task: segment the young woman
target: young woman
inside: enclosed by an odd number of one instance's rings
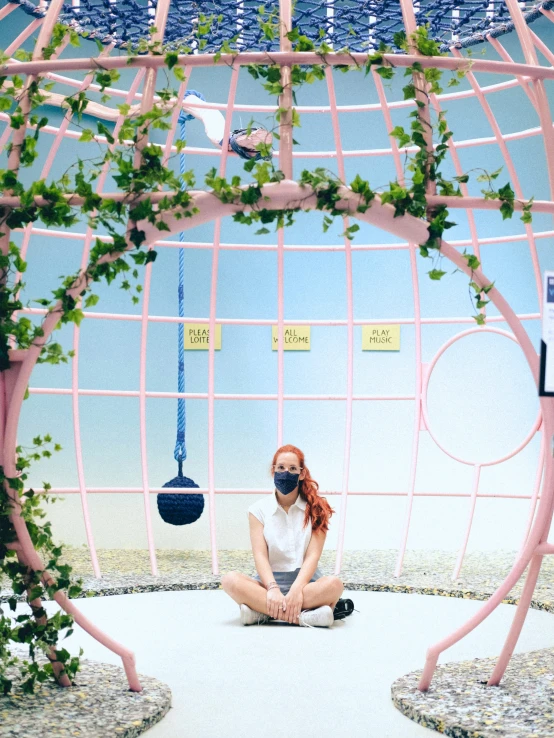
[[[271,469],[274,479],[275,491],[254,503],[248,509],[251,543],[258,576],[252,578],[239,572],[232,572],[222,576],[222,588],[240,605],[241,621],[244,625],[268,622],[270,618],[309,627],[329,627],[334,623],[333,610],[343,591],[343,584],[337,576],[321,576],[318,565],[328,529],[328,521],[333,512],[327,500],[318,495],[318,484],[311,477],[301,450],[290,444],[278,449],[274,456]]]

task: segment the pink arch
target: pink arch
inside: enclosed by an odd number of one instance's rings
[[[553,480],[552,460],[547,456],[545,481],[537,515],[530,531],[526,544],[505,580],[477,614],[453,635],[436,645],[429,655],[421,685],[421,689],[426,689],[434,671],[439,653],[478,625],[496,608],[519,579],[532,558],[536,555],[537,546],[545,541],[552,516]],[[343,185],[337,208],[413,244],[425,242],[427,235],[427,224],[409,215],[395,218],[394,207],[381,204],[378,196],[366,213],[357,213],[356,209],[361,200]],[[40,346],[35,346],[24,352],[18,375],[14,376],[7,415],[3,454],[7,476],[15,475],[15,452],[17,428],[24,394],[40,351]],[[197,213],[184,221],[176,218],[174,214],[166,213],[163,218],[171,234],[219,218],[227,216],[245,208],[239,204],[222,204],[211,192],[194,193],[193,200]],[[315,209],[316,199],[312,190],[289,179],[276,184],[265,185],[262,189],[264,206],[279,210],[294,206],[307,210]],[[493,287],[488,295],[508,324],[523,351],[535,382],[538,378],[536,353],[521,322],[497,288]],[[443,242],[440,252],[483,288],[491,284],[481,269],[471,272],[462,256],[448,242]],[[554,426],[554,404],[550,398],[541,398],[540,403],[547,438],[551,436]],[[22,520],[18,534],[28,560],[40,564]],[[159,231],[146,221],[139,224],[146,234],[146,246],[155,243]],[[45,342],[57,323],[57,313],[48,314],[43,325]],[[83,286],[69,288],[68,294],[77,295]],[[59,601],[65,607],[72,607],[70,601]],[[105,261],[116,258],[114,254]]]

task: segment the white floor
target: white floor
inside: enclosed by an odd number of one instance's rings
[[[406,738],[438,735],[408,720],[394,708],[390,699],[390,685],[396,678],[423,665],[426,648],[465,621],[482,603],[460,599],[390,593],[348,592],[360,612],[328,629],[311,629],[281,624],[241,627],[237,605],[220,590],[152,593],[78,600],[79,608],[109,634],[135,651],[139,671],[158,678],[171,685],[174,706],[166,717],[146,734],[150,738]],[[497,655],[516,608],[503,604],[492,617],[442,658],[442,662]],[[517,650],[526,651],[554,645],[554,615],[531,610]],[[72,653],[82,645],[88,658],[118,664],[120,660],[78,629],[64,644]]]

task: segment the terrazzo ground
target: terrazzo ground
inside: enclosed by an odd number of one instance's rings
[[[407,551],[402,574],[397,579],[393,576],[398,550],[364,550],[344,552],[340,576],[348,589],[378,591],[389,591],[460,597],[474,599],[486,599],[498,586],[507,574],[516,556],[515,552],[499,551],[467,553],[459,578],[453,581],[452,577],[457,553],[452,551],[417,550]],[[235,569],[251,575],[255,573],[251,550],[221,550],[218,555],[220,575],[212,574],[211,552],[204,550],[160,550],[156,552],[159,576],[151,576],[148,550],[99,550],[97,554],[103,578],[95,579],[87,548],[67,548],[65,559],[73,566],[75,575],[83,577],[86,594],[100,596],[138,592],[189,589],[218,589],[222,575]],[[554,611],[554,559],[545,557],[534,598],[533,608]],[[319,567],[324,574],[334,574],[335,550],[323,551]],[[511,604],[517,602],[522,586],[520,582],[505,601]]]
[[[486,688],[482,682],[489,676],[494,660],[488,659],[499,651],[514,609],[500,606],[505,613],[499,627],[482,636],[483,648],[450,649],[442,660],[465,659],[476,654],[484,658],[449,663],[439,667],[429,692],[422,695],[416,687],[419,672],[408,671],[422,666],[425,647],[452,630],[464,620],[457,616],[436,623],[432,635],[422,636],[421,616],[414,615],[409,626],[402,626],[403,635],[417,639],[420,652],[417,659],[402,661],[379,673],[390,680],[394,705],[414,722],[407,722],[378,734],[399,738],[420,735],[410,727],[431,735],[427,727],[448,735],[466,738],[520,738],[554,737],[554,714],[550,712],[554,690],[554,649],[546,648],[516,655],[500,688]],[[515,552],[478,552],[468,554],[458,580],[451,581],[457,553],[440,551],[408,551],[401,577],[392,577],[398,551],[346,551],[340,576],[357,604],[373,592],[383,593],[371,602],[380,603],[382,597],[392,598],[404,610],[406,601],[413,603],[414,599],[384,594],[390,592],[437,595],[467,600],[486,599],[507,574],[515,557]],[[114,595],[113,602],[131,599],[136,603],[148,594],[126,599],[116,595],[159,591],[154,597],[191,597],[175,590],[218,590],[221,576],[232,569],[254,574],[251,551],[219,551],[219,576],[212,575],[210,551],[157,551],[159,577],[151,576],[148,552],[141,550],[104,550],[98,552],[103,579],[94,579],[87,549],[66,549],[66,560],[84,580],[86,596],[98,595],[81,607],[96,605],[102,613],[102,597]],[[554,568],[551,557],[545,559],[532,606],[539,610],[554,611]],[[342,724],[353,738],[375,734],[353,705],[351,716],[341,708]],[[168,716],[148,734],[173,738],[179,711],[171,710]],[[365,623],[367,627],[380,630],[383,639],[393,638],[382,612],[376,612],[373,623]],[[551,637],[542,625],[541,643],[521,640],[519,647],[524,650],[554,643],[554,623]],[[322,572],[329,575],[334,571],[335,551],[325,551],[320,562]],[[362,616],[356,614],[336,627],[356,628],[361,638]],[[388,700],[384,694],[367,694],[372,711],[385,709],[374,702]],[[182,735],[207,736],[215,735],[206,725],[200,730],[201,719],[194,731]],[[521,589],[519,584],[504,602],[516,603]],[[259,736],[280,735],[278,731],[258,732]],[[205,592],[205,596],[226,597],[221,592]],[[479,608],[478,602],[466,602],[462,607]],[[462,604],[451,602],[455,613],[461,612]],[[431,605],[436,613],[446,603]],[[549,626],[550,616],[541,613],[545,623]],[[360,669],[362,685],[368,681]],[[336,663],[340,663],[340,653],[336,653]],[[86,644],[88,657],[92,644]],[[238,663],[234,670],[246,668]]]

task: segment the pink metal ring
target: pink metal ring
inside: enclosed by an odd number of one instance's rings
[[[427,404],[427,394],[429,381],[434,368],[438,360],[447,349],[454,343],[464,337],[473,333],[481,333],[486,332],[499,334],[508,338],[519,345],[519,343],[513,334],[507,331],[491,327],[474,327],[461,332],[447,341],[439,350],[431,361],[423,375],[422,390],[422,412],[426,428],[436,444],[442,451],[455,460],[461,463],[472,466],[478,465],[482,467],[495,465],[503,462],[519,453],[531,440],[539,429],[542,422],[542,414],[539,406],[538,416],[530,431],[521,443],[512,452],[492,461],[480,462],[470,461],[455,455],[448,450],[441,444],[432,430],[429,418]]]

